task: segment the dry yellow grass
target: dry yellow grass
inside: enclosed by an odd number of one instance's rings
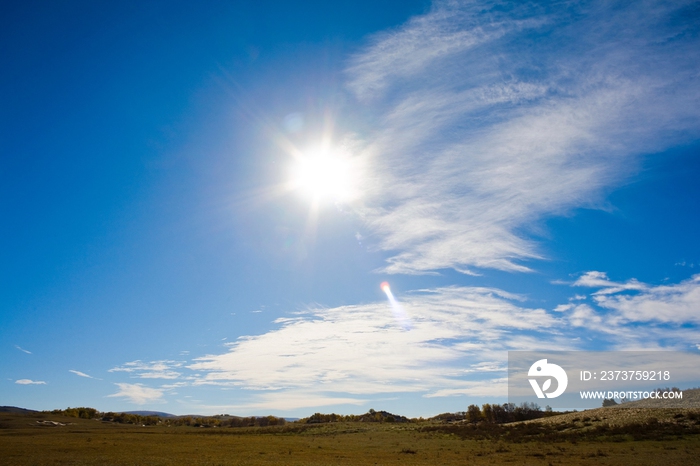
[[[343,423],[296,427],[239,429],[233,428],[216,429],[125,426],[97,421],[42,415],[18,415],[0,414],[0,465],[95,465],[112,464],[135,465],[269,465],[274,464],[307,465],[444,465],[458,464],[609,465],[682,465],[697,464],[700,457],[700,435],[666,436],[663,440],[638,441],[617,438],[577,439],[576,435],[567,439],[524,439],[520,441],[509,441],[504,438],[478,439],[443,430],[444,426],[432,424],[392,424]],[[582,421],[570,420],[556,428],[583,428]],[[56,421],[67,425],[54,427],[38,424],[44,420]],[[573,413],[581,418],[591,416],[592,412]],[[448,426],[457,430],[466,426]]]
[[[591,423],[595,425],[601,424],[613,426],[623,426],[632,423],[646,423],[653,419],[661,423],[682,423],[690,425],[694,425],[694,419],[689,419],[687,414],[694,418],[700,419],[700,409],[691,409],[669,408],[660,409],[648,408],[622,408],[612,407],[610,408],[599,408],[579,412],[569,413],[551,417],[532,420],[523,422],[529,423],[533,423],[565,426],[569,424],[586,423]],[[683,416],[680,420],[679,415]]]

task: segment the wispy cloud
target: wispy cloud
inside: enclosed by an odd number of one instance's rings
[[[603,324],[603,317],[596,312],[592,307],[586,304],[581,304],[573,307],[568,319],[570,324],[575,327],[582,327],[590,330],[615,332],[619,329],[617,329],[607,323]]]
[[[281,408],[285,400],[294,398],[296,404],[310,402],[315,398],[357,403],[368,396],[386,393],[409,392],[432,396],[476,390],[475,381],[503,376],[495,373],[496,365],[505,366],[505,351],[509,349],[529,349],[541,345],[536,334],[546,333],[549,348],[572,349],[571,340],[551,332],[560,323],[543,309],[520,307],[521,297],[495,289],[481,288],[448,287],[417,292],[404,297],[402,304],[412,320],[412,329],[407,331],[394,318],[388,303],[379,303],[310,310],[291,318],[279,319],[280,328],[259,336],[244,337],[231,344],[228,353],[209,355],[196,359],[188,368],[203,374],[193,381],[194,385],[227,385],[260,392],[254,401]],[[472,369],[467,377],[464,367]]]
[[[594,293],[593,298],[600,307],[614,311],[627,321],[677,323],[675,324],[690,323],[700,324],[700,274],[698,274],[689,279],[677,284],[653,286],[642,284],[636,281],[631,281],[633,286],[613,284]],[[635,293],[622,293],[629,290],[637,291]]]
[[[676,284],[654,285],[647,284],[631,279],[621,282],[610,280],[605,272],[591,271],[585,273],[570,285],[577,287],[587,287],[596,289],[591,294],[591,305],[570,303],[557,306],[554,311],[560,311],[571,326],[584,328],[609,335],[608,340],[617,349],[633,349],[672,348],[684,350],[695,347],[700,339],[700,317],[696,311],[700,306],[700,274]]]
[[[507,378],[502,377],[484,381],[472,382],[467,382],[463,388],[440,389],[432,393],[425,395],[426,398],[430,398],[461,395],[482,397],[485,396],[498,396],[502,397],[507,395],[508,385]]]
[[[69,372],[70,372],[81,377],[99,380],[100,379],[98,379],[80,371],[74,370],[69,370]]]
[[[130,402],[141,405],[162,399],[164,390],[147,387],[141,384],[117,383],[119,390],[116,394],[108,395],[108,397],[120,397],[128,399]]]
[[[24,349],[17,345],[15,345],[15,348],[27,354],[31,354],[33,353],[29,351],[25,349]]]
[[[121,366],[110,369],[109,372],[124,372],[129,373],[132,377],[150,379],[176,379],[183,374],[175,370],[183,365],[182,361],[163,360],[147,362],[138,361],[127,362]]]
[[[697,310],[700,305],[700,275],[679,284],[652,286],[633,280],[614,282],[601,272],[588,272],[570,286],[595,286],[601,289],[592,290],[590,304],[581,302],[586,296],[577,294],[551,312],[528,306],[524,297],[493,288],[450,287],[416,291],[402,296],[402,303],[413,323],[411,330],[405,330],[394,318],[387,303],[377,303],[308,310],[276,321],[281,327],[261,335],[242,337],[229,345],[229,352],[196,358],[187,368],[200,374],[189,378],[192,385],[214,385],[239,388],[248,393],[249,401],[238,408],[257,406],[284,410],[328,404],[360,404],[379,395],[394,393],[412,394],[429,398],[464,395],[473,396],[506,396],[505,370],[507,350],[557,350],[604,349],[615,350],[668,349],[689,350],[700,343]]]
[[[478,14],[474,14],[477,9],[441,7],[438,2],[438,6],[429,14],[413,18],[401,30],[377,34],[373,44],[364,53],[357,55],[347,71],[352,77],[348,87],[364,100],[380,96],[390,87],[396,86],[397,81],[426,76],[426,70],[436,71],[436,68],[448,68],[447,59],[493,42],[508,34],[528,26],[532,27],[541,23],[544,19],[530,18],[508,18],[504,15],[499,18],[492,17],[487,21],[482,21]]]
[[[43,381],[34,381],[30,379],[20,379],[15,381],[16,384],[25,385],[43,385],[47,383]]]
[[[590,271],[585,273],[573,283],[573,286],[589,287],[594,288],[602,288],[594,294],[599,295],[612,294],[628,290],[634,290],[641,291],[647,289],[648,286],[639,282],[635,279],[631,279],[624,283],[619,283],[610,281],[605,272],[594,271]]]
[[[636,171],[640,155],[664,149],[698,133],[700,117],[700,42],[693,32],[694,24],[682,11],[694,2],[648,1],[617,4],[605,2],[556,3],[549,5],[492,1],[437,2],[431,12],[410,21],[402,28],[378,35],[348,64],[348,86],[372,117],[374,130],[364,135],[362,156],[374,170],[367,174],[363,202],[357,208],[379,240],[379,247],[394,253],[383,271],[409,274],[430,273],[445,267],[468,273],[475,267],[528,271],[527,260],[543,257],[530,234],[541,219],[580,207],[602,207],[605,190]]]
[[[302,408],[319,408],[328,406],[347,405],[361,405],[369,401],[363,398],[343,396],[326,396],[316,391],[308,391],[310,392],[298,391],[293,392],[285,391],[279,392],[268,392],[256,394],[254,401],[243,403],[227,405],[213,405],[200,403],[191,403],[192,408],[210,412],[243,412],[258,413],[264,410],[274,410],[285,411],[294,410]]]
[[[680,283],[658,286],[645,284],[635,280],[613,281],[603,272],[587,272],[569,285],[577,291],[584,287],[592,288],[589,295],[574,294],[568,302],[550,311],[528,305],[526,297],[494,288],[456,286],[412,291],[398,297],[413,324],[408,331],[395,318],[388,303],[382,302],[298,311],[275,321],[278,327],[260,335],[245,336],[225,345],[228,350],[195,358],[190,362],[176,361],[130,362],[112,370],[139,377],[170,378],[176,367],[179,380],[152,389],[141,384],[119,383],[120,391],[112,396],[123,397],[140,404],[163,399],[166,394],[185,387],[217,386],[237,390],[237,403],[218,406],[202,405],[202,409],[224,411],[288,410],[336,405],[361,405],[388,395],[433,398],[453,396],[506,396],[505,378],[508,350],[550,351],[591,349],[624,350],[676,349],[688,351],[700,344],[700,332],[696,310],[700,305],[700,274]]]

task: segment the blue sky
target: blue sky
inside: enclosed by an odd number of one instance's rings
[[[152,2],[144,3],[18,2],[2,6],[0,40],[6,45],[0,75],[0,385],[0,404],[46,409],[85,405],[105,411],[148,409],[177,413],[305,416],[315,412],[359,413],[374,407],[416,417],[463,410],[471,403],[505,402],[507,351],[668,349],[700,352],[700,183],[700,12],[693,2],[425,2],[348,2]],[[404,316],[394,311],[379,285],[387,280]]]

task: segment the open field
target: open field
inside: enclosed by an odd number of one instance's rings
[[[505,426],[425,423],[345,423],[296,425],[262,428],[242,428],[144,427],[57,416],[43,413],[23,414],[0,413],[0,465],[96,465],[100,464],[161,465],[189,464],[198,465],[255,464],[326,465],[462,464],[477,465],[510,464],[557,465],[657,465],[696,465],[700,456],[700,410],[639,410],[635,411],[600,409]],[[54,421],[65,425],[54,426],[42,421]]]

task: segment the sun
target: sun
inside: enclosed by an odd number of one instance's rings
[[[348,202],[356,196],[356,169],[350,157],[341,149],[329,147],[319,147],[302,152],[297,156],[292,171],[291,183],[293,188],[302,192],[317,202],[325,201],[340,202]]]

